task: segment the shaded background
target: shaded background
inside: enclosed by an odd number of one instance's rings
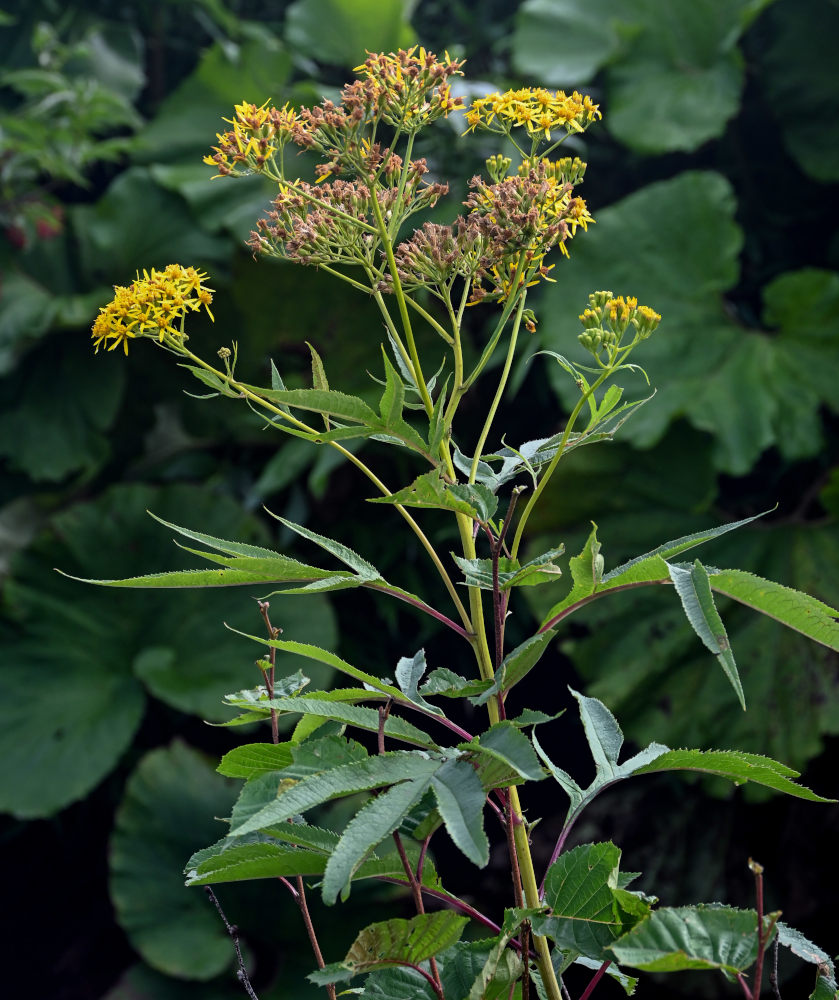
[[[253,632],[258,620],[248,592],[139,594],[88,589],[52,572],[112,578],[189,564],[145,512],[225,536],[267,542],[309,559],[261,506],[349,542],[399,585],[435,597],[424,563],[365,501],[366,485],[328,454],[271,436],[244,406],[189,398],[194,388],[167,356],[141,344],[129,356],[91,356],[88,329],[99,307],[140,268],[178,262],[207,268],[217,291],[215,328],[195,317],[189,333],[208,355],[235,338],[248,381],[264,380],[272,357],[290,384],[304,384],[310,339],[343,389],[374,394],[365,370],[378,349],[381,324],[368,304],[313,272],[251,259],[242,243],[272,194],[261,177],[225,183],[200,162],[236,102],[311,103],[336,92],[365,52],[418,42],[468,60],[465,96],[522,84],[585,89],[603,106],[604,122],[564,148],[590,163],[583,193],[597,221],[534,301],[540,322],[515,373],[518,396],[498,423],[513,444],[557,430],[577,390],[535,350],[576,351],[576,317],[594,287],[637,296],[665,316],[642,358],[658,394],[622,431],[620,443],[573,453],[557,476],[533,530],[575,554],[595,519],[608,567],[669,537],[772,509],[758,525],[714,543],[702,560],[747,568],[839,604],[837,385],[839,378],[839,92],[836,87],[839,6],[826,0],[552,0],[443,2],[439,0],[297,0],[293,3],[168,0],[143,4],[29,1],[0,11],[0,569],[3,575],[0,687],[0,836],[6,857],[5,969],[20,969],[32,996],[76,1000],[225,1000],[243,995],[233,976],[231,946],[201,891],[183,889],[180,869],[192,850],[216,839],[237,789],[212,766],[242,735],[203,724],[224,718],[220,695],[257,682],[253,649],[222,628],[222,620]],[[836,656],[736,607],[722,607],[751,707],[745,715],[685,621],[672,592],[599,603],[578,617],[519,697],[549,711],[569,706],[568,683],[606,700],[632,742],[761,751],[804,771],[804,781],[823,795],[838,795],[839,675]],[[713,899],[753,906],[747,856],[766,865],[768,905],[831,952],[839,947],[835,922],[837,809],[661,776],[612,790],[589,808],[575,842],[612,837],[624,850],[624,865],[669,905]],[[431,664],[458,668],[458,651],[420,621],[363,593],[273,603],[287,638],[312,639],[382,676],[424,644]],[[317,996],[300,978],[314,967],[293,905],[278,885],[223,886],[220,897],[242,931],[261,1000]],[[461,137],[457,119],[431,130],[419,150],[439,178],[458,178],[444,218],[454,216],[467,179],[497,147],[490,136]],[[340,959],[358,929],[400,899],[380,888],[329,911],[312,901],[328,960]],[[536,855],[546,860],[565,807],[560,796],[544,786],[527,794]],[[720,978],[678,976],[643,984],[645,996],[736,996]],[[575,721],[558,723],[553,748],[583,783],[590,765]],[[481,879],[495,911],[508,901],[504,857],[496,855]],[[417,471],[368,444],[364,456],[393,483],[408,483]],[[511,643],[531,632],[539,609],[519,606],[508,630]],[[811,972],[792,965],[784,999],[809,996]],[[472,348],[481,345],[489,310],[468,316]],[[474,890],[476,874],[453,862],[453,889]],[[428,531],[445,551],[449,525],[428,515]],[[477,423],[483,403],[471,399],[463,419]]]

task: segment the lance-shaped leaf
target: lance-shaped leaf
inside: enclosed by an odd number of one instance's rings
[[[696,969],[719,970],[731,978],[749,969],[758,956],[757,915],[755,911],[711,904],[705,905],[658,909],[646,920],[611,946],[610,950],[621,964],[651,972],[668,972]],[[767,924],[772,917],[766,917]]]
[[[437,768],[428,767],[426,773],[392,786],[362,807],[348,825],[330,857],[325,870],[322,886],[322,896],[327,905],[334,903],[339,894],[348,894],[349,886],[355,872],[369,853],[386,837],[399,827],[405,815],[425,793]]]
[[[804,593],[741,570],[711,570],[709,574],[712,589],[772,618],[833,650],[839,650],[839,611]]]
[[[659,755],[652,761],[636,768],[633,773],[638,774],[654,773],[662,771],[689,770],[725,778],[737,785],[752,782],[795,797],[818,802],[832,802],[837,800],[824,798],[790,779],[799,777],[799,772],[767,757],[738,751],[670,750]]]
[[[278,777],[273,779],[273,798],[243,821],[237,821],[236,809],[233,817],[231,834],[237,836],[276,825],[325,802],[357,792],[369,790],[415,779],[428,780],[441,767],[442,759],[422,753],[402,751],[393,751],[331,769],[294,783],[277,795]],[[247,783],[241,794],[237,809],[251,786],[258,786],[260,798],[271,794],[271,774]]]
[[[274,514],[270,511],[267,512],[287,528],[317,545],[337,558],[362,578],[366,580],[377,580],[382,579],[381,575],[375,567],[351,549],[343,544],[287,519]]]
[[[401,693],[398,688],[385,683],[378,678],[351,665],[335,654],[310,644],[256,636],[234,629],[230,629],[238,634],[262,645],[266,645],[288,653],[293,653],[318,662],[324,663],[386,695],[401,699]],[[264,707],[271,708],[270,704]]]
[[[600,544],[597,540],[595,527],[580,555],[571,560],[574,585],[571,591],[564,599],[553,606],[544,618],[543,626],[551,622],[566,609],[596,594],[600,595],[616,588],[647,583],[671,581],[667,560],[681,553],[745,525],[765,515],[758,515],[673,539],[643,554],[629,560],[607,573],[603,573],[602,563],[598,563]],[[588,568],[590,559],[593,571],[593,586],[588,586]]]
[[[220,774],[228,777],[249,778],[262,774],[282,770],[292,763],[292,743],[269,744],[257,743],[238,746],[223,756],[217,769]]]
[[[440,815],[451,838],[458,848],[477,866],[484,867],[489,861],[489,843],[483,827],[483,809],[487,794],[472,765],[463,760],[449,760],[433,775],[432,785]]]
[[[537,934],[550,936],[561,950],[597,960],[611,959],[612,955],[604,950],[649,913],[649,906],[638,897],[618,886],[620,850],[611,843],[582,845],[561,855],[551,866],[546,877],[544,899],[551,911],[549,915],[532,917],[532,927]]]
[[[670,564],[669,569],[671,578],[681,601],[688,620],[704,644],[716,657],[736,693],[744,711],[746,707],[742,686],[727,634],[714,602],[708,573],[697,558],[690,569]]]
[[[370,925],[360,932],[342,962],[332,964],[308,976],[309,980],[318,985],[346,981],[357,975],[396,965],[416,966],[458,942],[469,919],[465,917],[446,910],[428,914],[421,914],[409,919],[394,919]]]
[[[349,420],[365,425],[376,425],[378,421],[377,414],[362,399],[333,390],[319,389],[301,389],[283,390],[267,389],[243,384],[243,388],[251,391],[258,396],[278,404],[323,414],[343,420]]]
[[[324,854],[287,846],[276,845],[262,842],[235,846],[203,862],[187,873],[186,885],[204,885],[267,878],[275,878],[300,875],[321,875],[326,868],[327,858]]]

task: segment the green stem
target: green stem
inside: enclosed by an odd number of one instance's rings
[[[471,620],[449,575],[433,546],[418,524],[402,504],[394,504],[397,510],[410,527],[431,558],[455,606],[467,632],[471,635],[474,630]],[[279,416],[298,428],[313,434],[318,432],[287,412],[281,409],[213,367],[182,345],[178,345],[178,351],[221,380],[226,382],[231,389],[265,409]],[[385,497],[394,495],[363,461],[336,441],[326,442],[356,466],[376,487]]]
[[[526,300],[526,290],[524,290],[519,299],[519,304],[513,324],[507,353],[503,370],[498,384],[497,389],[476,446],[469,475],[469,483],[474,483],[479,462],[494,419],[505,390],[514,357],[518,334]]]
[[[526,290],[519,287],[525,267],[525,253],[521,252],[515,273],[511,282],[511,289],[500,318],[477,365],[467,379],[463,387],[464,394],[475,381],[491,357],[495,345],[500,337],[504,327],[518,301],[519,295]]]
[[[384,247],[393,284],[393,288],[397,301],[414,373],[419,392],[429,417],[433,411],[433,406],[422,371],[412,330],[406,301],[397,270],[393,249],[393,245],[388,233],[375,190],[371,198],[372,209],[378,225],[378,232]]]
[[[405,297],[407,304],[413,308],[451,347],[455,342],[452,337],[438,321],[412,298],[407,295]]]
[[[559,445],[557,451],[528,501],[518,523],[510,553],[512,560],[517,557],[524,529],[531,512],[543,492],[562,456],[576,420],[583,406],[599,387],[613,372],[611,367],[602,372],[588,390],[581,395],[569,418]]]

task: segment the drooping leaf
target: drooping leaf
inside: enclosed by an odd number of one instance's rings
[[[286,34],[289,44],[310,56],[342,67],[352,68],[362,62],[366,51],[392,51],[405,44],[410,44],[411,33],[404,20],[404,8],[401,0],[386,0],[382,4],[371,0],[295,0],[286,13]]]
[[[327,905],[334,903],[338,896],[347,892],[354,873],[371,850],[397,829],[406,813],[423,797],[431,782],[436,769],[429,766],[425,771],[410,779],[393,785],[363,806],[346,827],[327,864],[322,885],[322,896]]]
[[[713,904],[702,906],[656,909],[650,917],[609,948],[621,964],[651,972],[668,972],[696,969],[718,970],[732,976],[745,971],[756,961],[758,947],[757,934],[757,914],[751,910],[742,910]]]
[[[458,848],[477,866],[484,867],[489,861],[489,842],[483,827],[483,809],[487,794],[472,765],[462,760],[448,760],[435,772],[431,780],[439,812],[450,836]]]
[[[168,748],[155,749],[143,757],[129,780],[118,812],[110,850],[110,886],[118,920],[136,949],[151,966],[170,975],[207,981],[229,966],[233,959],[227,934],[202,894],[186,889],[178,872],[196,845],[214,839],[223,828],[212,816],[226,813],[236,793],[231,783],[215,774],[210,763],[192,749],[177,741]]]
[[[292,784],[277,797],[278,778],[274,783],[273,797],[246,820],[232,825],[231,833],[236,836],[275,825],[326,801],[360,791],[387,786],[399,782],[429,779],[440,768],[442,761],[421,753],[392,751],[377,756],[335,767]],[[269,782],[263,794],[271,795]],[[243,794],[249,789],[246,784]]]
[[[746,707],[742,686],[726,631],[713,600],[710,580],[704,567],[697,558],[690,569],[670,564],[669,572],[689,622],[704,644],[717,658],[736,693],[744,712]]]

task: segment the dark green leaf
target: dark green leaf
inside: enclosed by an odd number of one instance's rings
[[[521,781],[539,781],[545,777],[529,739],[510,721],[505,720],[497,723],[484,733],[467,744],[461,744],[460,748],[468,752],[477,754],[479,761],[479,773],[483,780],[485,776],[481,767],[481,758],[487,756],[502,765],[507,781],[496,784],[517,783]],[[495,787],[496,783],[489,785],[484,781],[485,787]]]
[[[353,67],[364,61],[366,51],[392,51],[410,42],[411,34],[404,22],[403,3],[399,0],[296,0],[286,12],[286,37],[290,45],[313,58],[348,68]]]
[[[755,912],[716,905],[662,909],[655,910],[650,917],[610,948],[621,964],[651,972],[670,972],[688,969],[717,969],[733,976],[745,971],[755,962],[757,955],[757,916]]]
[[[208,761],[181,742],[168,747],[155,750],[143,757],[126,786],[124,798],[117,813],[115,830],[110,847],[110,888],[118,919],[134,947],[153,968],[181,978],[208,980],[229,966],[233,960],[228,936],[203,894],[185,889],[178,871],[197,843],[211,841],[222,829],[213,816],[226,814],[236,793],[231,784],[215,774]]]
[[[471,764],[461,760],[449,760],[432,776],[432,785],[440,814],[450,836],[458,848],[477,866],[484,867],[489,861],[489,843],[483,827],[483,810],[486,794],[479,778]]]

